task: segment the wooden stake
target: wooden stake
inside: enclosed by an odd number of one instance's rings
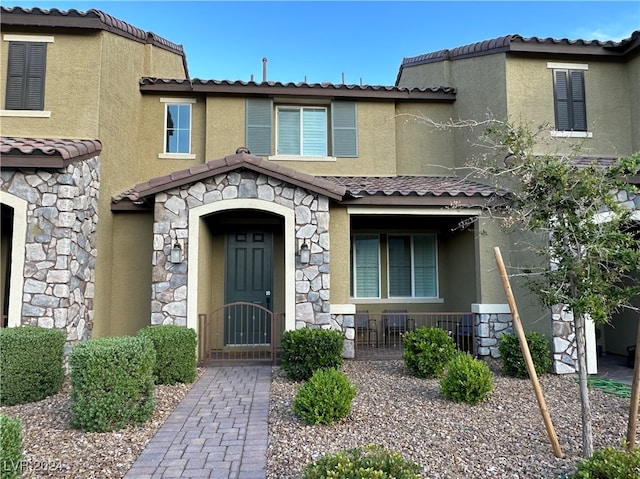
[[[549,414],[533,363],[524,331],[522,327],[514,297],[503,261],[499,247],[495,247],[494,250],[497,264],[509,305],[513,320],[514,329],[518,337],[529,376],[531,380],[549,439],[550,439],[556,458],[564,458],[552,423]]]
[[[635,440],[638,420],[638,410],[640,403],[640,321],[639,321],[636,340],[636,347],[634,361],[634,375],[632,385],[632,393],[630,403],[627,437],[627,451],[632,452],[636,444]]]

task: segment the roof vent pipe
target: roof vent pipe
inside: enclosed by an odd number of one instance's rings
[[[267,80],[267,59],[266,57],[262,59],[263,67],[263,80],[261,81],[266,82]]]

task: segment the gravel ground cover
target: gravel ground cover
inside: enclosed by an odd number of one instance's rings
[[[171,386],[159,385],[155,387],[154,396],[156,403],[152,418],[142,426],[132,426],[118,431],[105,433],[87,433],[71,428],[70,395],[70,387],[67,381],[61,392],[37,402],[0,408],[0,412],[22,420],[24,458],[23,479],[115,479],[122,478],[133,464],[148,442],[191,388],[192,384],[179,384]],[[198,369],[198,378],[204,370]]]
[[[572,472],[581,454],[580,410],[577,383],[572,376],[544,375],[541,381],[547,403],[565,458],[554,458],[530,382],[503,376],[496,363],[490,364],[495,373],[495,389],[484,403],[474,406],[449,402],[440,397],[438,380],[415,378],[406,371],[402,361],[347,361],[342,368],[358,389],[350,416],[330,426],[307,426],[292,413],[292,401],[301,383],[291,382],[277,366],[272,374],[267,473],[269,479],[299,478],[305,465],[325,454],[372,443],[391,449],[422,465],[424,479],[484,479],[493,478],[516,479],[557,479],[564,473]],[[25,458],[25,479],[115,479],[123,477],[147,443],[192,386],[179,384],[174,386],[157,386],[154,395],[157,402],[153,417],[147,424],[110,433],[85,433],[70,428],[69,386],[65,385],[61,393],[35,403],[1,408],[0,412],[21,418],[23,423]],[[630,401],[594,388],[589,393],[592,402],[595,447],[618,446],[624,438]]]
[[[439,396],[439,380],[414,378],[405,368],[402,361],[349,361],[344,363],[343,370],[359,390],[348,417],[330,426],[307,426],[292,413],[292,401],[301,383],[291,382],[279,368],[274,368],[271,389],[268,460],[268,479],[298,478],[304,465],[326,454],[374,442],[422,465],[424,479],[473,479],[556,479],[575,470],[575,464],[581,457],[581,422],[578,386],[574,376],[544,375],[540,379],[548,409],[565,458],[557,460],[553,453],[530,381],[508,377],[502,374],[498,362],[489,363],[494,375],[494,390],[486,401],[475,406],[450,402]],[[625,438],[630,401],[596,389],[590,389],[595,449],[620,445]]]

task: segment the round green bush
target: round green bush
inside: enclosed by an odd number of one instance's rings
[[[155,403],[153,396],[155,353],[151,341],[143,337],[106,337],[90,339],[77,344],[70,353],[71,379],[71,400],[72,426],[87,432],[106,432],[120,429],[130,425],[145,423],[152,416]]]
[[[340,368],[343,362],[342,353],[345,337],[343,332],[337,330],[312,328],[304,328],[297,330],[291,330],[283,333],[281,344],[282,349],[281,368],[287,373],[289,378],[295,381],[308,380],[316,370],[328,368]]]
[[[61,391],[64,379],[64,345],[67,337],[63,330],[29,326],[24,327],[6,328],[0,329],[0,406],[6,406],[38,401]]]
[[[454,341],[444,329],[422,327],[406,334],[403,339],[404,345],[403,357],[406,366],[412,373],[418,377],[427,378],[436,378],[441,376],[444,371],[446,365],[449,361],[455,355],[457,350]]]
[[[518,338],[515,333],[506,333],[501,336],[499,346],[499,352],[501,357],[502,367],[505,373],[510,376],[521,378],[529,378],[528,373]],[[525,335],[536,374],[539,376],[548,372],[552,363],[550,350],[546,338],[541,334],[535,331],[526,332]]]
[[[459,353],[447,364],[447,371],[440,381],[440,392],[445,398],[455,402],[463,402],[471,404],[477,404],[485,399],[489,393],[493,390],[493,375],[486,363],[474,358],[469,353]]]
[[[583,460],[577,464],[577,472],[570,478],[577,479],[638,479],[640,476],[640,448],[636,448],[630,453],[610,447],[602,450],[596,451],[590,458]]]
[[[379,446],[371,444],[362,448],[355,448],[325,456],[306,466],[303,472],[304,479],[320,479],[329,478],[352,479],[416,479],[420,477],[421,468],[417,463],[406,460],[396,452],[386,450]]]
[[[22,477],[22,463],[23,457],[21,421],[0,413],[0,479],[17,479]]]
[[[294,399],[293,410],[301,419],[310,424],[330,424],[336,420],[347,416],[351,409],[351,403],[356,394],[356,390],[344,373],[333,368],[316,370],[308,382],[301,386]]]
[[[156,384],[172,385],[178,383],[191,383],[196,379],[197,356],[197,333],[192,329],[175,325],[155,325],[146,327],[138,332],[138,336],[147,338],[152,342],[156,357],[154,371]]]

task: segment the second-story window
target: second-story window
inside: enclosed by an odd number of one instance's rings
[[[555,120],[555,127],[557,131],[570,131],[583,132],[587,131],[586,105],[584,71],[587,68],[581,68],[577,64],[578,68],[553,68],[554,92]],[[571,65],[555,65],[570,67]]]
[[[47,37],[47,41],[9,41],[6,87],[5,110],[44,110],[45,77],[46,67],[47,43],[53,41]]]
[[[277,155],[323,156],[327,156],[327,108],[307,107],[283,106],[277,108]]]
[[[165,105],[164,150],[164,154],[172,154],[187,155],[191,153],[191,121],[192,105],[193,101],[171,100],[164,100]]]
[[[356,102],[350,101],[333,101],[329,103],[317,105],[307,105],[275,104],[272,98],[248,98],[246,104],[246,144],[252,154],[263,156],[274,155],[300,157],[358,157],[357,113]]]

